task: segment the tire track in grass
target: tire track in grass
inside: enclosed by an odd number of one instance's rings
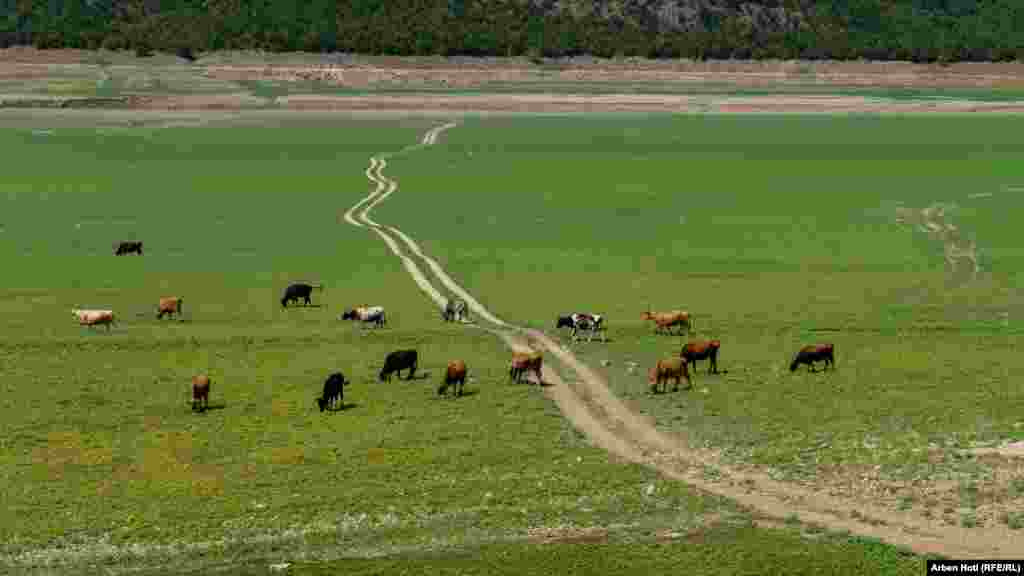
[[[870,503],[837,498],[795,485],[782,483],[761,472],[736,469],[723,465],[713,452],[691,448],[658,431],[649,419],[633,412],[616,397],[602,378],[583,364],[568,350],[540,331],[515,326],[496,317],[450,277],[437,262],[425,254],[414,240],[395,227],[381,225],[370,218],[368,212],[398,189],[397,182],[385,176],[386,158],[435,144],[441,132],[456,126],[450,123],[429,130],[419,143],[392,154],[372,157],[366,175],[376,189],[346,212],[345,219],[354,226],[373,229],[401,260],[416,283],[441,308],[447,300],[399,245],[396,236],[414,256],[424,262],[440,283],[465,301],[474,312],[493,326],[473,325],[500,337],[512,350],[545,349],[579,377],[572,385],[567,385],[548,363],[543,368],[542,377],[549,386],[544,390],[566,417],[596,445],[627,460],[654,468],[667,476],[730,499],[775,518],[784,519],[794,515],[802,521],[877,539],[908,548],[920,554],[935,554],[961,558],[1010,558],[1024,554],[1024,540],[1003,525],[969,528],[935,525],[938,521],[925,519],[908,512],[894,512]],[[721,473],[718,480],[710,480],[703,474],[707,465],[713,465]]]

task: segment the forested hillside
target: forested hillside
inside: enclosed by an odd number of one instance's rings
[[[145,54],[151,49],[178,50],[258,49],[272,51],[336,51],[381,54],[424,54],[552,57],[573,55],[714,58],[855,59],[933,61],[979,61],[1024,59],[1024,2],[1017,0],[404,0],[0,0],[0,46],[29,43],[41,48],[129,48]]]

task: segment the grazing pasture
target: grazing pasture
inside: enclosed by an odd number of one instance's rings
[[[7,266],[0,294],[1,435],[0,442],[0,567],[6,570],[205,572],[221,568],[263,573],[269,564],[301,558],[312,572],[341,557],[366,557],[357,568],[371,572],[428,554],[441,570],[463,565],[465,552],[483,545],[490,560],[522,548],[521,568],[539,561],[556,572],[573,567],[583,549],[561,558],[528,542],[538,534],[598,529],[607,535],[594,557],[612,562],[622,548],[644,552],[652,566],[727,557],[726,573],[784,561],[787,573],[811,574],[854,558],[869,571],[917,572],[921,561],[879,545],[800,527],[754,528],[748,513],[640,467],[618,463],[583,441],[536,386],[508,382],[508,352],[498,340],[471,327],[443,323],[384,244],[369,232],[338,224],[338,215],[368,191],[363,171],[371,154],[405,147],[431,124],[423,120],[311,120],[194,128],[139,128],[101,134],[77,115],[72,126],[54,117],[45,123],[52,133],[41,139],[27,128],[0,131],[0,151],[5,159],[0,254]],[[514,252],[520,240],[537,255],[538,244],[516,224],[494,229],[498,241],[458,236],[437,245],[450,215],[432,210],[429,218],[410,223],[442,258],[474,245]],[[502,312],[549,322],[552,314],[523,306],[509,291],[551,278],[540,274],[487,284],[480,297]],[[439,398],[435,388],[450,358],[465,358],[472,368],[467,394],[456,402]],[[380,384],[376,377],[388,352],[408,347],[419,351],[417,378]],[[388,326],[369,332],[337,318],[346,305],[371,300],[388,306]],[[346,375],[345,410],[322,414],[312,400],[322,392],[325,375],[338,370]],[[79,326],[67,312],[74,308],[116,309],[120,319],[108,333]],[[286,285],[309,280],[325,285],[312,306],[280,308]],[[187,294],[189,307],[183,322],[159,322],[152,304],[166,294]],[[191,377],[201,372],[213,380],[208,411],[192,412]],[[639,323],[624,321],[615,346],[630,338],[678,349],[668,336],[656,341]],[[145,257],[117,258],[110,251],[112,241],[144,236]],[[490,217],[475,205],[500,187],[487,179],[465,215],[469,231]],[[536,191],[564,193],[541,182],[521,180],[511,195],[537,201]],[[586,309],[640,310],[641,302],[595,301]],[[444,170],[464,161],[459,145],[441,154]],[[690,299],[687,304],[716,318],[711,303]],[[579,226],[570,225],[559,238],[572,247]],[[670,306],[667,288],[650,293],[659,306]],[[470,189],[451,170],[452,192]],[[607,271],[611,282],[626,281],[613,265]],[[548,261],[560,254],[561,244],[549,244]],[[429,201],[409,194],[394,204]],[[467,134],[489,141],[479,126]],[[426,179],[438,175],[421,164]],[[788,348],[779,343],[779,364]]]
[[[379,206],[374,218],[402,228],[495,314],[554,333],[550,318],[567,310],[601,309],[608,317],[610,343],[573,345],[579,356],[606,376],[619,396],[669,431],[684,431],[692,445],[714,447],[730,462],[770,466],[776,475],[838,487],[851,477],[867,477],[879,500],[929,508],[934,517],[957,523],[956,510],[978,508],[979,521],[1000,522],[996,509],[982,515],[984,505],[1020,506],[1020,495],[1006,485],[1023,474],[1014,464],[974,458],[968,449],[1024,438],[1024,384],[1012,375],[1024,368],[1019,350],[1024,258],[1015,215],[1024,207],[1019,117],[919,116],[568,116],[471,120],[446,133],[444,144],[389,164],[390,175],[403,184],[404,195]],[[647,395],[644,371],[626,372],[626,361],[649,367],[659,358],[675,354],[688,339],[721,339],[720,376],[694,371],[694,391],[670,399]],[[941,239],[900,222],[901,212],[925,210],[939,203],[950,205],[945,215],[964,239],[976,242],[980,272],[950,269]],[[836,343],[836,369],[823,373],[789,372],[788,365],[801,345],[822,341]],[[640,314],[647,310],[689,310],[695,332],[683,337],[656,334]],[[952,482],[952,504],[923,496],[908,487],[913,479]],[[956,482],[986,486],[988,499],[966,498]],[[422,219],[430,206],[461,206]]]

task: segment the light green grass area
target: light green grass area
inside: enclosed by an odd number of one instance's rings
[[[1024,388],[1012,375],[1018,370],[1024,253],[1015,216],[1024,204],[1024,178],[1019,169],[1021,120],[1010,117],[727,117],[636,115],[469,120],[443,135],[440,146],[391,162],[387,172],[403,186],[375,212],[375,220],[404,229],[500,318],[554,331],[556,315],[585,310],[607,315],[612,343],[580,345],[577,352],[594,367],[607,358],[613,364],[602,369],[615,392],[668,430],[685,430],[694,444],[718,447],[738,462],[770,465],[781,472],[804,476],[856,465],[882,465],[887,475],[932,477],[970,460],[927,464],[929,443],[943,448],[1024,437]],[[720,376],[707,376],[701,362],[693,391],[663,398],[648,395],[645,370],[659,358],[677,354],[686,337],[654,335],[652,325],[639,319],[648,305],[654,310],[684,309],[693,313],[696,337],[721,339]],[[938,202],[956,205],[945,216],[979,247],[981,272],[976,276],[946,271],[941,243],[896,222],[897,208],[922,209]],[[800,345],[824,341],[835,343],[838,368],[834,374],[789,373],[788,364]],[[623,365],[636,360],[642,369],[630,376]]]
[[[0,134],[3,158],[0,258],[6,263],[0,298],[0,391],[0,485],[0,567],[20,573],[51,570],[67,573],[265,571],[269,562],[316,562],[346,557],[394,557],[361,562],[358,570],[402,569],[430,550],[443,556],[421,561],[442,570],[482,570],[522,547],[524,562],[571,568],[589,562],[589,547],[564,556],[516,542],[541,528],[601,526],[617,544],[596,550],[593,561],[619,564],[623,551],[654,566],[695,558],[690,546],[628,545],[629,537],[651,543],[657,531],[689,532],[714,521],[721,525],[698,554],[801,565],[804,573],[848,559],[904,574],[920,560],[833,535],[826,546],[810,536],[744,528],[746,514],[727,501],[699,494],[641,467],[612,462],[605,453],[587,445],[537,388],[507,382],[507,352],[497,339],[469,328],[446,325],[382,242],[372,233],[340,223],[341,212],[369,193],[364,171],[370,155],[415,144],[433,121],[411,119],[387,121],[310,119],[245,126],[98,131],[55,116],[34,131],[23,123]],[[388,351],[411,347],[420,351],[420,378],[379,383],[375,377]],[[472,378],[465,398],[443,401],[434,393],[445,364],[450,358],[466,358]],[[345,411],[321,415],[314,406],[325,376],[337,369],[349,378]],[[363,302],[387,307],[389,327],[370,332],[336,319],[343,308]],[[280,291],[293,280],[324,284],[312,308],[280,309]],[[112,308],[121,322],[110,331],[77,326],[71,308]],[[190,377],[200,371],[213,375],[210,412],[190,412]],[[157,298],[174,295],[184,297],[184,321],[155,320]],[[115,241],[144,240],[144,256],[112,256]],[[426,197],[421,222],[445,226],[445,211]],[[492,246],[494,236],[459,237],[460,246]],[[744,573],[750,562],[736,559],[722,573]],[[519,193],[544,183],[523,173]],[[463,551],[485,548],[475,565]]]

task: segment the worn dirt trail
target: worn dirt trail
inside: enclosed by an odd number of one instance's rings
[[[398,183],[385,175],[386,158],[435,144],[441,133],[456,126],[452,122],[430,129],[419,142],[396,153],[372,157],[365,173],[376,189],[345,212],[344,219],[354,226],[370,228],[382,238],[396,256],[400,258],[416,284],[441,308],[447,300],[404,249],[426,265],[440,284],[463,300],[485,322],[472,325],[500,337],[512,350],[544,349],[549,360],[543,368],[544,390],[567,418],[594,444],[626,460],[650,466],[669,476],[709,492],[730,498],[765,515],[783,519],[795,514],[801,521],[879,539],[920,553],[960,558],[1008,559],[1024,555],[1024,538],[1002,525],[969,528],[941,525],[914,512],[897,512],[866,502],[838,498],[772,479],[764,472],[725,466],[713,451],[693,449],[684,442],[659,431],[649,419],[633,412],[611,392],[606,382],[565,348],[542,332],[515,326],[495,316],[458,284],[406,234],[394,227],[381,225],[370,218],[368,212],[398,189]],[[551,357],[577,377],[566,381],[552,368]],[[709,479],[705,473],[708,465],[718,470],[717,479]]]

